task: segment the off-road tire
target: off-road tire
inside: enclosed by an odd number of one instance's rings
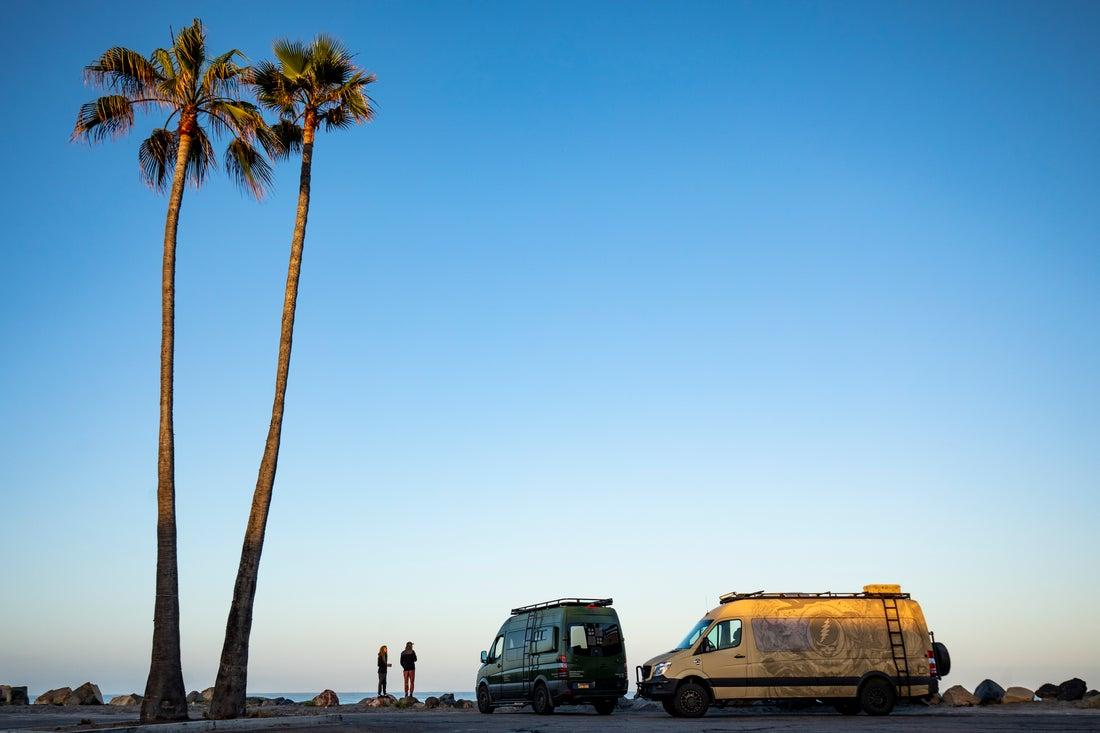
[[[893,709],[896,702],[897,694],[893,683],[884,678],[878,677],[872,677],[863,683],[859,692],[859,705],[866,714],[877,716],[888,715]]]
[[[692,718],[704,717],[710,704],[709,691],[703,686],[693,682],[684,682],[676,691],[672,700],[679,717]]]
[[[490,692],[488,686],[483,683],[478,689],[476,696],[477,700],[477,707],[479,712],[483,714],[491,714],[494,710],[494,706],[492,705]]]
[[[861,710],[861,705],[859,699],[853,699],[849,700],[842,700],[834,702],[834,707],[839,714],[847,716],[857,715]]]
[[[617,707],[617,699],[609,699],[607,700],[597,700],[592,703],[596,711],[600,715],[611,715]]]
[[[671,699],[661,699],[661,704],[664,709],[670,716],[675,717],[680,717],[680,715],[676,709]]]
[[[537,714],[544,715],[552,714],[554,710],[554,705],[548,688],[545,683],[540,682],[535,686],[532,704],[533,709]]]
[[[936,663],[936,675],[940,677],[947,676],[951,670],[951,659],[947,648],[942,642],[933,642],[933,656]]]

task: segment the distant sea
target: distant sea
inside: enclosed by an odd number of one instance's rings
[[[248,692],[246,696],[267,698],[284,697],[297,702],[303,702],[313,699],[321,690],[313,692]],[[421,690],[417,689],[414,694],[421,701],[430,696],[438,697],[443,694],[449,692],[457,699],[475,700],[475,693],[471,691],[452,690],[442,691]],[[354,704],[365,698],[377,696],[376,690],[365,692],[359,692],[351,691],[347,692],[335,691],[342,704]],[[388,693],[397,697],[402,696],[403,692],[398,678],[398,686],[388,685]]]

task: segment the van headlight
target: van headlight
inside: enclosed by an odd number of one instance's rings
[[[652,677],[661,676],[671,665],[671,661],[667,661],[656,664],[653,670]]]

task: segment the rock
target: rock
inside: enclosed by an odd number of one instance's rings
[[[1086,697],[1081,701],[1077,703],[1077,707],[1088,709],[1100,709],[1100,695],[1091,695],[1093,696]]]
[[[634,705],[634,701],[623,697],[617,701],[617,708],[622,710],[626,710],[633,709]]]
[[[62,687],[45,692],[36,699],[34,704],[60,705],[64,703],[65,699],[71,694],[72,689],[68,687]]]
[[[980,705],[984,705],[1001,703],[1005,693],[1004,689],[998,684],[990,679],[986,679],[975,688],[974,695]]]
[[[28,695],[26,686],[18,686],[0,685],[0,705],[29,705]]]
[[[458,699],[453,706],[457,709],[463,709],[465,710],[474,708],[474,703],[472,701],[464,699]]]
[[[439,696],[439,701],[440,705],[444,706],[453,707],[455,704],[455,698],[453,693],[446,693]]]
[[[1082,700],[1087,689],[1086,683],[1082,680],[1078,678],[1073,678],[1063,682],[1058,687],[1058,692],[1057,699],[1061,701],[1075,701]]]
[[[1096,690],[1090,690],[1085,693],[1083,700],[1087,700],[1093,697],[1100,696],[1100,692]],[[16,704],[15,702],[11,704]]]
[[[195,691],[191,691],[186,697],[186,702],[189,704],[201,704],[205,701],[201,692]]]
[[[267,699],[268,698],[250,696],[245,698],[245,702],[246,706],[262,706]]]
[[[385,695],[372,698],[365,698],[359,701],[358,705],[372,708],[392,707],[396,702],[396,698],[390,695]]]
[[[264,707],[294,705],[298,703],[286,697],[279,696],[274,698],[261,698],[263,701],[259,704]]]
[[[964,706],[973,706],[977,704],[977,699],[965,688],[960,685],[955,685],[942,693],[942,697],[944,704],[957,707]]]
[[[1036,695],[1043,700],[1052,700],[1057,699],[1059,688],[1058,686],[1051,683],[1045,683],[1036,690]]]
[[[937,693],[933,693],[933,694],[929,696],[926,702],[929,705],[939,705],[943,703],[943,699],[941,695]]]
[[[635,706],[632,710],[640,712],[647,712],[657,710],[658,706],[654,703],[650,702],[646,702],[642,704]]]
[[[440,706],[440,702],[438,698],[433,696],[430,696],[425,699],[424,704],[426,709],[432,709],[436,708]]]
[[[1029,689],[1019,686],[1010,686],[1005,692],[1002,699],[1002,704],[1024,703],[1034,701],[1035,696],[1034,692]]]
[[[212,699],[214,691],[214,687],[208,687],[202,691],[201,695],[202,699],[205,703],[210,703]]]
[[[97,685],[90,682],[86,682],[77,688],[73,690],[63,703],[65,705],[104,705],[103,697]]]
[[[144,696],[132,692],[131,694],[115,696],[110,700],[108,704],[114,706],[121,706],[126,707],[133,706],[137,706],[141,704]]]
[[[408,709],[420,704],[420,702],[416,697],[409,696],[397,700],[394,706],[400,709]]]
[[[334,707],[340,704],[338,696],[332,690],[326,689],[312,699],[313,706],[320,707]]]

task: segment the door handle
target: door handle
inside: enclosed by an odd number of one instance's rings
[[[734,658],[737,659],[744,659],[745,657],[745,655],[741,654],[736,654]]]

